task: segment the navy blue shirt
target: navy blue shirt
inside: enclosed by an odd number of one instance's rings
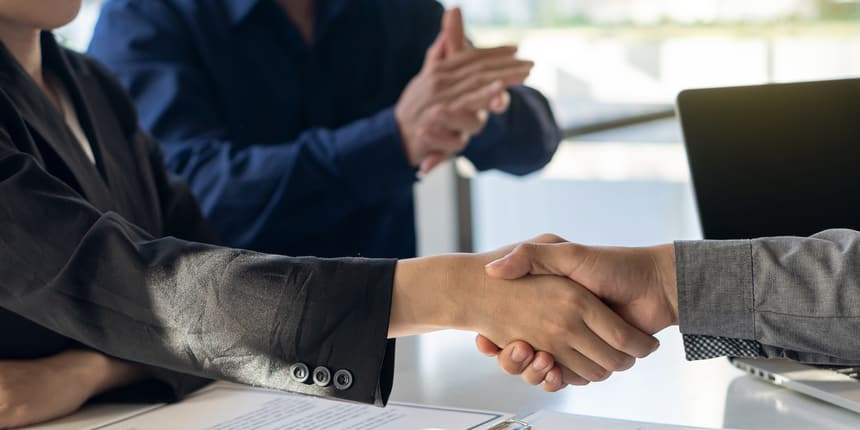
[[[313,46],[309,46],[275,0],[109,0],[103,8],[89,51],[116,75],[138,104],[142,125],[162,143],[169,169],[187,179],[206,216],[230,246],[290,255],[390,257],[407,258],[416,253],[413,199],[414,168],[409,165],[392,109],[406,85],[421,69],[425,53],[439,31],[443,7],[434,0],[319,0]],[[512,102],[508,113],[491,117],[485,130],[471,140],[464,153],[479,169],[499,169],[516,174],[528,174],[549,162],[561,136],[546,99],[532,88],[511,88]]]

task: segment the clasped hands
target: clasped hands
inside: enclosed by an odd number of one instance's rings
[[[487,277],[507,280],[520,279],[531,287],[531,300],[545,303],[536,307],[526,300],[517,312],[525,315],[498,314],[498,319],[531,320],[532,332],[513,333],[509,331],[483,332],[476,340],[478,349],[485,354],[498,357],[500,368],[511,374],[519,374],[528,384],[539,385],[546,391],[557,391],[568,385],[582,385],[607,379],[612,373],[629,369],[638,358],[643,358],[656,350],[660,343],[650,335],[678,322],[677,289],[675,275],[674,248],[670,245],[642,248],[589,247],[570,243],[555,235],[545,235],[497,253],[489,258],[504,255],[485,266]],[[544,289],[548,277],[557,283],[567,284],[552,293]]]
[[[507,91],[508,87],[523,83],[530,73],[533,63],[515,58],[516,46],[506,46],[491,48],[472,48],[465,37],[461,13],[457,8],[446,11],[442,21],[442,30],[433,44],[427,51],[421,71],[411,81],[402,93],[394,111],[406,155],[410,164],[426,174],[439,164],[463,151],[472,136],[480,132],[488,120],[490,113],[503,113],[508,109],[510,97]]]

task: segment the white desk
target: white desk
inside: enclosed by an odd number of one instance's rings
[[[659,336],[663,347],[629,371],[615,375],[607,381],[583,387],[570,387],[558,393],[546,393],[502,372],[493,360],[478,353],[473,346],[473,334],[458,332],[444,332],[399,341],[393,401],[440,405],[521,413],[543,409],[548,409],[571,413],[674,424],[720,428],[800,430],[822,429],[847,430],[860,428],[860,414],[855,414],[748,377],[732,367],[724,359],[690,363],[683,359],[680,336],[676,330],[667,330]],[[130,408],[103,405],[52,424],[36,427],[45,430],[66,430],[83,428],[108,416],[120,414]]]
[[[748,377],[722,359],[699,362],[685,362],[680,336],[676,328],[660,333],[661,349],[626,372],[614,375],[609,380],[584,387],[570,387],[558,393],[546,393],[502,372],[492,360],[475,351],[472,334],[457,332],[445,332],[399,341],[395,383],[392,401],[450,405],[468,408],[521,412],[548,409],[571,413],[674,424],[720,428],[800,430],[823,429],[860,429],[860,414],[855,414]]]

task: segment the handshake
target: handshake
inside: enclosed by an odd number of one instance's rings
[[[678,322],[678,311],[674,248],[670,245],[642,248],[626,248],[588,247],[567,242],[555,235],[544,235],[533,240],[485,254],[430,257],[430,260],[447,259],[418,270],[420,276],[406,282],[425,282],[429,279],[437,279],[433,296],[400,298],[395,285],[394,303],[410,300],[436,308],[410,309],[415,314],[448,315],[434,327],[415,327],[413,332],[395,333],[403,336],[442,327],[459,328],[478,332],[477,344],[480,351],[488,355],[498,355],[499,365],[508,373],[521,375],[525,381],[549,391],[557,391],[568,385],[582,385],[607,379],[614,372],[626,370],[633,366],[637,358],[644,358],[660,346],[653,334]],[[398,271],[404,274],[413,270],[408,266],[428,259],[399,262]],[[391,321],[403,321],[404,315],[394,314]],[[438,267],[447,268],[439,273]]]

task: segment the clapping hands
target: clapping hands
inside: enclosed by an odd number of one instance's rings
[[[503,113],[508,109],[510,98],[506,88],[522,83],[530,73],[533,63],[515,58],[517,47],[507,46],[483,49],[471,47],[466,39],[461,12],[456,8],[445,12],[442,23],[442,30],[433,45],[428,49],[422,69],[404,90],[395,108],[395,114],[409,163],[427,173],[439,164],[463,151],[471,138],[484,128],[490,113]]]

